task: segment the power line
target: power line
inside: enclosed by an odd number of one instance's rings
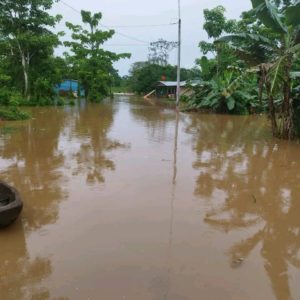
[[[110,25],[111,28],[140,28],[157,27],[165,27],[170,26],[177,25],[177,23],[166,23],[164,24],[153,24],[145,25],[147,24],[143,25]]]
[[[142,43],[147,44],[147,45],[151,43],[147,42],[149,41],[145,41],[134,37],[117,31],[115,31],[115,35],[116,34],[120,36],[122,36],[129,39]],[[109,30],[111,30],[111,27],[107,26],[102,23],[100,23],[101,26]]]
[[[81,12],[67,3],[65,1],[61,0],[59,1],[69,8],[78,13],[81,14]]]
[[[142,40],[126,34],[116,31],[115,30],[115,34],[122,36],[128,39],[129,39],[142,43],[149,45],[149,42],[147,41]],[[62,0],[60,0],[60,2],[77,13],[81,15],[81,12],[66,2]],[[101,26],[107,29],[111,30],[112,28],[102,23],[100,23]]]

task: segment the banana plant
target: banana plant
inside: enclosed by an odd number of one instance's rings
[[[260,78],[259,83],[260,91],[264,87],[268,96],[270,118],[272,123],[272,127],[273,135],[279,137],[286,139],[292,139],[294,136],[294,121],[293,101],[291,92],[292,88],[292,83],[291,72],[293,69],[293,63],[299,58],[300,50],[300,0],[297,0],[291,5],[279,13],[279,11],[273,1],[267,0],[252,0],[253,10],[257,18],[267,29],[272,31],[273,35],[272,39],[262,34],[239,33],[220,38],[218,42],[223,43],[225,42],[230,44],[237,55],[251,67],[255,66],[259,70]],[[275,111],[274,98],[280,92],[282,99],[281,114],[279,119]]]
[[[202,108],[212,110],[219,113],[242,114],[247,114],[256,108],[255,95],[254,86],[253,82],[245,81],[245,76],[241,74],[239,69],[235,68],[230,68],[220,76],[218,76],[209,81],[203,82],[194,89],[195,93],[193,98],[188,103],[193,107]],[[252,74],[256,70],[251,70]]]

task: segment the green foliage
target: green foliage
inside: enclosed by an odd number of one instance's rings
[[[171,81],[175,81],[177,77],[177,67],[169,65],[165,66],[158,65],[147,62],[137,62],[133,64],[133,65],[130,71],[130,75],[128,79],[128,83],[131,90],[139,94],[145,94],[151,92],[154,88],[157,82],[162,80]],[[197,69],[193,69],[189,70],[185,69],[181,69],[181,77],[182,81],[196,78],[200,75]]]
[[[238,28],[238,23],[234,20],[227,20],[225,16],[226,9],[222,6],[219,6],[210,10],[208,9],[204,10],[204,14],[205,22],[203,26],[204,30],[206,31],[209,38],[214,40],[212,42],[202,41],[199,43],[199,47],[204,56],[203,56],[195,62],[200,66],[202,75],[202,79],[206,80],[210,80],[214,77],[216,73],[220,74],[236,61],[235,56],[231,49],[223,43],[219,44],[215,43],[215,40],[225,33],[232,33],[237,32]],[[212,54],[214,58],[207,59],[209,58],[207,56]]]
[[[59,97],[59,98],[56,99],[56,105],[59,106],[64,106],[65,104],[65,103],[64,99],[63,99]]]
[[[59,43],[59,34],[52,33],[49,28],[54,27],[61,18],[60,16],[51,16],[49,12],[55,0],[6,0],[0,2],[0,57],[2,57],[7,70],[3,73],[11,78],[11,84],[19,90],[27,98],[34,94],[34,82],[39,78],[41,66],[49,59],[53,56],[54,49]]]
[[[127,58],[131,56],[127,53],[119,54],[104,50],[102,46],[106,41],[112,38],[114,34],[113,30],[105,31],[99,30],[99,24],[102,17],[101,13],[92,14],[91,12],[83,11],[81,13],[83,24],[88,27],[88,30],[84,27],[80,25],[75,25],[70,23],[66,23],[67,27],[73,32],[72,35],[73,41],[64,43],[69,47],[74,55],[69,57],[69,61],[72,65],[74,71],[79,79],[87,97],[91,101],[98,102],[110,94],[110,90],[113,83],[113,75],[115,71],[112,64],[122,58]]]
[[[220,36],[224,30],[226,26],[226,19],[224,15],[225,11],[226,11],[224,7],[223,6],[219,6],[215,8],[210,10],[205,8],[204,13],[205,22],[203,27],[204,29],[207,33],[209,38],[216,38]]]
[[[268,0],[251,0],[252,2],[253,8],[256,15],[263,24],[267,27],[272,29],[272,30],[281,34],[286,34],[287,30],[280,19],[279,12],[276,6]]]
[[[247,114],[260,111],[260,106],[257,97],[257,91],[255,77],[250,80],[249,79],[245,80],[239,73],[239,71],[232,70],[224,72],[222,76],[218,76],[211,80],[203,82],[194,88],[194,96],[187,102],[191,108],[208,109],[218,113],[241,114]]]
[[[70,107],[71,106],[75,106],[75,104],[76,104],[74,99],[71,99],[69,102]]]
[[[293,69],[297,66],[299,67],[300,42],[299,23],[300,2],[298,0],[293,4],[289,1],[252,0],[253,9],[252,12],[244,15],[245,20],[240,22],[242,31],[221,38],[216,42],[230,47],[232,52],[249,67],[256,66],[258,71],[259,92],[260,96],[264,87],[268,96],[268,104],[273,133],[273,135],[288,139],[292,138],[295,134],[294,125],[296,123],[294,115],[292,89],[292,82],[291,71],[300,69]],[[283,120],[279,122],[275,112],[280,113],[280,119]],[[281,105],[280,110],[276,111],[277,104]]]
[[[11,121],[16,120],[25,120],[31,117],[30,116],[28,113],[27,113],[20,110],[19,108],[15,107],[0,107],[0,119],[3,120],[7,120]]]
[[[4,87],[0,88],[0,106],[17,106],[22,104],[24,100],[23,99],[22,95],[18,92],[7,87]]]
[[[199,60],[195,61],[197,62],[197,65],[199,65],[201,69],[201,78],[205,81],[207,81],[213,78],[213,77],[217,72],[218,67],[217,65],[217,61],[213,59],[209,59],[205,56],[202,56]]]
[[[287,7],[286,12],[286,21],[287,25],[291,25],[295,27],[300,25],[300,1],[298,1],[297,0],[296,5]]]
[[[53,86],[51,82],[48,79],[44,78],[38,78],[34,83],[33,88],[34,92],[34,96],[33,103],[35,103],[38,105],[44,105],[47,103],[51,103],[53,99],[54,95]]]

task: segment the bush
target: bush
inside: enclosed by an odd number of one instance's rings
[[[30,115],[27,113],[23,111],[22,111],[16,107],[0,107],[0,119],[3,120],[7,120],[11,121],[16,120],[25,120],[30,118]]]
[[[65,101],[61,98],[57,98],[56,103],[57,106],[64,106],[65,105]]]
[[[33,96],[27,104],[27,105],[34,106],[48,106],[53,105],[55,104],[54,100],[55,96],[55,92],[54,92],[52,83],[46,79],[43,78],[39,78],[34,82],[33,87]]]
[[[75,106],[75,100],[73,99],[72,98],[69,102],[70,107],[71,106]]]

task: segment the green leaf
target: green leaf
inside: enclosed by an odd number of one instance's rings
[[[271,93],[273,93],[274,89],[277,84],[278,81],[282,79],[282,76],[280,76],[281,68],[285,58],[284,56],[280,58],[272,68],[270,74],[273,76],[271,86]]]
[[[235,99],[233,97],[229,97],[228,99],[227,97],[227,106],[230,112],[231,111],[235,108]]]
[[[244,79],[248,77],[250,74],[254,74],[258,71],[257,67],[253,67],[253,68],[246,69],[243,73],[234,80],[224,89],[223,88],[222,94],[226,99],[230,98],[233,94],[233,93],[239,89]]]
[[[286,21],[287,25],[291,25],[296,27],[296,26],[300,25],[300,0],[296,2],[294,6],[291,6],[286,9]]]
[[[217,40],[216,39],[216,43],[221,42],[252,42],[252,43],[256,42],[265,44],[273,47],[274,43],[269,39],[262,35],[253,34],[243,33],[238,33],[240,34],[235,34],[229,35],[222,37]]]
[[[280,18],[279,14],[275,6],[268,0],[251,0],[255,12],[257,16],[263,24],[267,27],[272,29],[277,32],[282,34],[286,34],[288,31],[281,21]]]

